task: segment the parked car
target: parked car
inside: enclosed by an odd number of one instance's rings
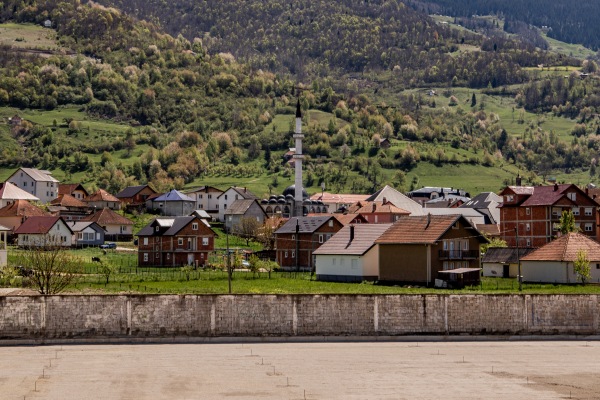
[[[101,245],[100,246],[101,249],[116,249],[117,246],[116,243],[112,242],[108,242]]]

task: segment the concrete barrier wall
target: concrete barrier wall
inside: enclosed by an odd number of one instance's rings
[[[116,295],[94,296],[65,295],[61,296],[30,296],[0,297],[0,339],[139,337],[161,337],[180,336],[201,337],[314,336],[343,335],[362,336],[494,334],[503,335],[600,335],[600,297],[596,295]]]

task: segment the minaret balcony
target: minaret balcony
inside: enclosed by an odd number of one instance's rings
[[[295,154],[291,157],[294,159],[299,159],[301,160],[305,158],[306,157],[302,154]]]

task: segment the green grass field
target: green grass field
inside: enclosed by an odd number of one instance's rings
[[[59,47],[56,42],[56,30],[45,28],[41,26],[32,24],[3,23],[5,24],[0,24],[0,44],[21,48],[29,49],[48,50],[59,50]]]

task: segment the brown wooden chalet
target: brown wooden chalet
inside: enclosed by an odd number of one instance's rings
[[[440,277],[438,273],[442,271],[479,268],[480,244],[488,242],[466,218],[461,215],[427,215],[423,216],[409,216],[401,218],[374,243],[379,244],[379,281],[406,282],[433,285],[434,281]]]
[[[205,222],[194,216],[184,216],[168,218],[156,218],[137,233],[138,239],[138,262],[140,266],[178,266],[191,265],[198,266],[206,264],[210,253],[214,251],[214,241],[215,233]]]
[[[576,224],[582,233],[597,240],[600,239],[597,226],[598,210],[598,203],[585,192],[573,184],[556,184],[549,186],[508,186],[499,194],[504,198],[500,207],[500,230],[503,238],[509,246],[517,246],[517,233],[520,247],[540,247],[554,239],[559,235],[559,222],[563,211],[572,211],[575,219]]]
[[[295,217],[291,218],[280,228],[275,232],[276,238],[276,261],[283,269],[290,270],[298,269],[301,270],[312,270],[315,265],[313,251],[317,249],[343,227],[342,223],[333,216],[320,216],[316,217]]]

